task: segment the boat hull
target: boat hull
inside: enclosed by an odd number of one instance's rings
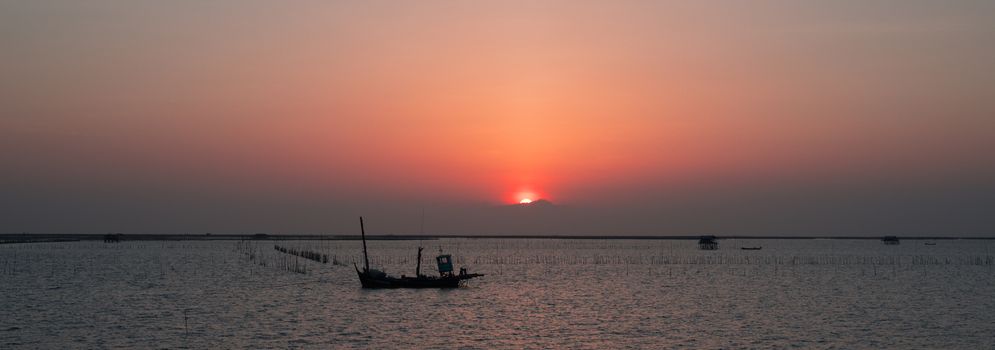
[[[380,276],[373,276],[361,271],[357,271],[361,284],[363,288],[380,289],[409,288],[458,288],[464,279],[457,276],[449,277],[402,277]]]

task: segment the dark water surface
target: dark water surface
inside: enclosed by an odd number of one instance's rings
[[[125,242],[117,244],[86,242],[0,245],[0,348],[593,348],[995,348],[995,241],[951,240],[928,246],[922,241],[905,240],[899,246],[886,246],[875,240],[722,240],[718,251],[698,251],[693,241],[635,240],[449,239],[434,241],[370,241],[371,263],[393,274],[414,274],[416,245],[426,246],[423,271],[434,272],[433,258],[440,248],[455,255],[457,264],[487,275],[458,290],[362,290],[351,264],[362,261],[359,241]],[[316,263],[274,251],[273,244],[319,251],[348,266]],[[307,274],[286,271],[285,265],[295,265]],[[759,251],[739,250],[743,246],[763,246]]]

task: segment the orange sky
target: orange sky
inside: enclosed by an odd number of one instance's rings
[[[933,3],[929,2],[877,3],[720,2],[712,4],[648,2],[333,2],[274,3],[259,1],[197,3],[32,1],[0,4],[0,74],[0,127],[5,137],[0,156],[8,170],[0,185],[10,188],[43,188],[79,198],[110,193],[127,197],[137,189],[206,193],[308,198],[332,198],[344,208],[353,203],[450,203],[503,204],[519,202],[524,192],[565,205],[587,207],[656,204],[670,193],[721,185],[746,189],[785,184],[818,187],[896,179],[912,187],[991,183],[995,161],[985,150],[995,149],[995,45],[995,7],[985,2]],[[42,204],[61,198],[24,195]]]

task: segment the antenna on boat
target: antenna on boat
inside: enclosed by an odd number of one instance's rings
[[[363,246],[364,259],[365,265],[365,269],[364,271],[368,272],[369,270],[369,262],[367,252],[367,248],[365,236],[365,230],[363,221],[363,217],[361,215],[360,219],[361,229],[361,234]]]

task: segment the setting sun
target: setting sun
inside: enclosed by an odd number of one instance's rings
[[[533,187],[521,187],[520,189],[508,193],[505,198],[506,202],[504,203],[513,204],[530,204],[535,202],[540,199],[549,199],[548,193],[542,191],[538,191]]]

